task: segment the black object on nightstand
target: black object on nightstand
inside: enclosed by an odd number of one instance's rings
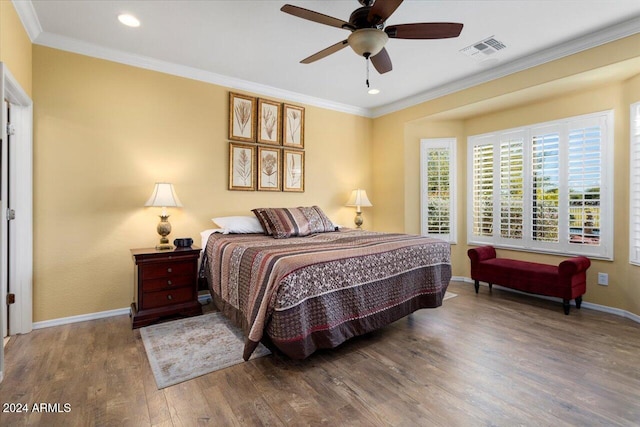
[[[178,238],[173,241],[175,248],[182,248],[191,247],[193,244],[193,239],[191,238]]]
[[[177,248],[173,251],[157,250],[153,248],[139,249],[130,249],[136,265],[134,301],[131,306],[132,329],[148,325],[170,316],[190,316],[202,314],[202,307],[198,300],[198,284],[197,277],[198,261],[201,250],[195,246],[185,248]]]

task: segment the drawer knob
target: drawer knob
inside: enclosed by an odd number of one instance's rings
[[[172,272],[172,268],[168,268],[167,270],[170,274]]]
[[[168,280],[167,283],[170,287],[172,285],[172,281],[170,280]]]
[[[167,298],[168,300],[172,300],[172,295],[168,295]]]

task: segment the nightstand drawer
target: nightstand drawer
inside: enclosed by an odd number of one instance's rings
[[[169,277],[185,275],[189,275],[194,273],[197,260],[193,260],[195,261],[171,262],[157,263],[145,265],[141,267],[142,280],[145,280],[157,278]]]
[[[180,276],[176,276],[164,277],[156,279],[152,279],[144,280],[141,284],[143,292],[171,289],[186,286],[192,286],[194,279],[191,275],[182,275]]]
[[[144,305],[146,309],[172,305],[190,301],[193,300],[194,287],[183,287],[170,290],[151,292],[145,292],[143,296],[144,300]]]

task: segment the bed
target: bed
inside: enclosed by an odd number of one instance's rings
[[[201,275],[205,277],[216,306],[243,329],[246,340],[243,357],[247,360],[260,341],[292,358],[304,359],[318,349],[333,348],[353,337],[381,328],[421,308],[435,308],[441,305],[451,276],[450,247],[447,242],[422,236],[337,228],[318,206],[292,208],[261,208],[252,210],[254,217],[230,217],[212,218],[222,229],[202,233],[204,252]]]
[[[420,309],[440,307],[451,276],[450,247],[447,242],[423,236],[383,233],[350,229],[278,239],[262,234],[232,234],[210,233],[204,253],[202,268],[215,304],[223,313],[243,329],[246,341],[243,357],[247,360],[260,341],[292,358],[303,359],[319,349],[334,348],[349,339],[383,327]]]

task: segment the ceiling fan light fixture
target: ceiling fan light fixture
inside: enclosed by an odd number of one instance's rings
[[[128,14],[120,14],[119,16],[118,14],[118,19],[122,24],[126,26],[135,28],[140,26],[140,22],[135,16]]]
[[[377,55],[384,47],[388,40],[388,36],[384,31],[374,28],[365,28],[354,31],[348,38],[349,45],[359,56],[370,57]]]

